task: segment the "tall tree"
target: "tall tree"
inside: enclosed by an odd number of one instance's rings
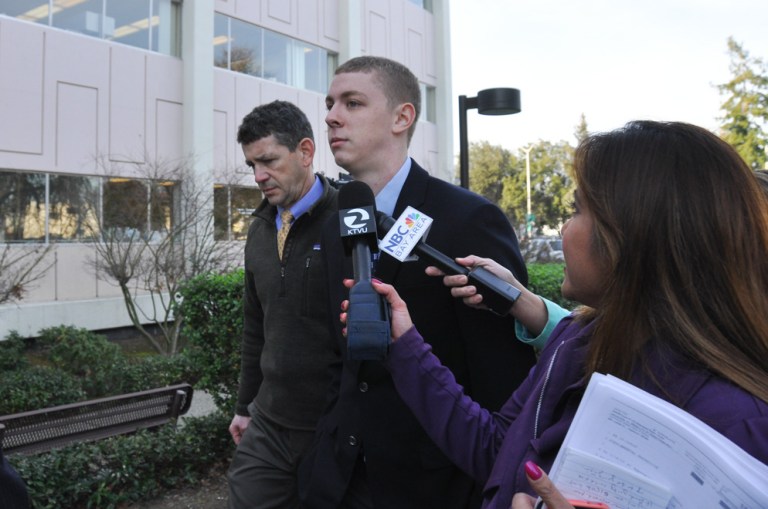
[[[179,287],[189,279],[207,272],[224,272],[234,267],[240,254],[228,244],[213,241],[213,221],[207,183],[197,178],[187,161],[153,161],[147,157],[147,164],[137,164],[135,172],[140,178],[127,181],[123,178],[107,179],[103,192],[106,205],[92,228],[94,256],[90,263],[99,278],[116,283],[121,290],[128,314],[136,330],[162,354],[174,354],[183,346],[181,334],[183,317],[178,311]],[[106,176],[115,175],[116,167],[104,156],[98,162]],[[144,323],[156,324],[159,334],[154,334]],[[149,295],[149,304],[142,304],[140,297]]]
[[[728,52],[731,60],[729,68],[733,79],[716,87],[725,99],[720,108],[724,115],[720,119],[720,136],[735,148],[750,166],[756,170],[766,167],[766,151],[768,147],[768,71],[762,58],[753,57],[738,43],[732,37],[728,39]]]
[[[470,144],[469,151],[470,175],[470,189],[497,204],[501,201],[504,179],[517,171],[517,161],[511,152],[499,146],[495,146],[485,141]]]
[[[524,153],[519,157],[500,146],[492,145],[486,141],[470,143],[469,151],[470,171],[470,187],[472,191],[482,195],[500,207],[521,236],[524,232],[527,210],[526,159]],[[530,155],[532,212],[535,217],[535,226],[540,229],[546,227],[557,229],[569,216],[572,197],[573,185],[568,173],[572,158],[573,147],[564,141],[556,144],[541,140],[532,144]]]
[[[574,135],[578,143],[580,143],[589,136],[588,126],[587,123],[586,118],[583,112],[580,117],[580,121],[575,128]]]
[[[543,227],[558,229],[569,216],[573,185],[568,173],[573,149],[567,142],[553,143],[541,140],[534,144],[529,156],[531,177],[531,204],[535,227],[539,229]],[[502,200],[498,203],[515,225],[524,225],[527,205],[527,191],[525,169],[525,157],[519,161],[520,170],[508,176],[503,183]]]

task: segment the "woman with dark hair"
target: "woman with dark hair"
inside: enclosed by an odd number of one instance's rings
[[[414,328],[406,306],[391,286],[377,283],[373,286],[391,303],[393,344],[386,363],[400,394],[432,438],[455,463],[483,485],[483,507],[508,509],[516,491],[533,494],[532,485],[551,467],[593,372],[612,374],[674,404],[703,421],[762,462],[768,463],[768,248],[768,203],[753,173],[730,146],[706,130],[686,123],[632,122],[621,129],[589,137],[576,150],[573,171],[577,187],[573,215],[562,228],[565,267],[562,295],[584,305],[557,325],[532,372],[499,412],[492,414],[465,396],[450,371],[443,367]],[[531,498],[517,498],[516,507],[530,506]]]

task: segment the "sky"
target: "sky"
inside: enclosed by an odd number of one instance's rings
[[[556,142],[563,140],[575,145],[574,133],[583,112],[590,132],[613,130],[634,119],[669,120],[690,122],[715,131],[723,98],[714,86],[730,80],[727,40],[730,35],[752,56],[768,60],[768,0],[449,0],[451,26],[452,84],[454,119],[454,151],[459,153],[457,96],[464,95],[471,97],[486,88],[508,87],[520,89],[522,111],[516,115],[500,116],[479,115],[476,110],[468,110],[467,130],[469,142],[486,141],[513,151],[541,140]]]

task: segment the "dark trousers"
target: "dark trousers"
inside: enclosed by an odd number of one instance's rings
[[[296,430],[283,427],[261,416],[252,419],[236,450],[228,472],[229,490],[229,498],[228,505],[230,509],[300,509],[297,486],[297,467],[311,445],[314,435],[314,431]]]

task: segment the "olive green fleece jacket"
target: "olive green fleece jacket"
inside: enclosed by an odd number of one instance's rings
[[[248,232],[244,254],[245,262],[244,325],[240,381],[236,413],[240,415],[259,414],[282,426],[292,429],[313,430],[324,408],[334,369],[338,369],[341,361],[338,344],[330,329],[330,307],[327,301],[326,273],[321,262],[320,240],[322,227],[329,217],[337,214],[337,191],[321,176],[324,194],[310,209],[295,220],[287,236],[282,260],[278,259],[276,239],[277,233],[275,221],[277,209],[264,200],[256,210]]]

